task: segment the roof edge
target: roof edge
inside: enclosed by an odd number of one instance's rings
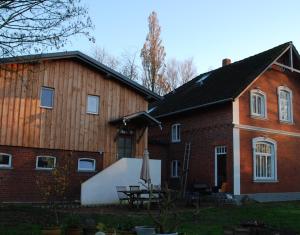
[[[156,116],[154,117],[156,118],[160,118],[169,116],[185,112],[194,110],[210,106],[218,104],[226,103],[227,102],[235,100],[232,98],[228,98],[226,99],[220,100],[204,104],[190,107],[188,108],[182,109],[172,112],[171,112],[164,114]]]
[[[114,78],[132,88],[143,94],[147,99],[161,100],[162,98],[161,96],[151,91],[145,87],[132,80],[118,72],[99,62],[93,58],[79,51],[67,51],[63,52],[59,52],[29,55],[10,57],[0,59],[0,63],[6,64],[11,63],[22,63],[34,61],[39,60],[44,60],[51,59],[49,60],[60,59],[70,59],[74,58],[88,64],[94,68],[102,71],[113,76]]]

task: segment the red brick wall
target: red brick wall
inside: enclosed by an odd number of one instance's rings
[[[68,189],[68,196],[73,199],[80,199],[80,188],[81,183],[103,169],[103,158],[98,153],[92,152],[85,152],[57,150],[30,148],[6,146],[0,146],[0,153],[7,153],[12,155],[12,169],[0,169],[0,202],[38,202],[42,200],[39,188],[37,186],[37,177],[48,177],[50,182],[52,176],[50,171],[40,170],[36,170],[36,156],[43,155],[48,155],[56,157],[56,166],[58,167],[63,164],[65,157],[69,157],[73,158],[70,162],[72,166],[73,170],[71,170],[71,180]],[[96,159],[96,172],[77,172],[77,160],[82,157],[86,157]]]
[[[239,99],[240,111],[240,124],[244,124],[248,125],[257,126],[274,129],[295,132],[300,132],[300,75],[294,73],[292,74],[288,72],[284,73],[274,69],[272,69],[263,74],[260,78],[255,81],[243,94]],[[282,85],[286,86],[292,90],[293,94],[293,114],[294,123],[293,125],[287,124],[283,124],[279,122],[278,109],[278,103],[277,88]],[[250,111],[250,90],[258,88],[266,93],[267,99],[267,119],[263,120],[259,119],[251,118]]]
[[[300,143],[300,138],[263,132],[244,130],[240,130],[241,164],[241,194],[250,193],[285,192],[300,192],[300,187],[299,181],[300,177],[300,163],[298,155]],[[261,76],[239,99],[240,111],[240,123],[246,125],[300,133],[300,75],[288,72],[282,72],[274,67]],[[279,182],[275,183],[253,183],[253,164],[252,139],[257,137],[267,137],[277,141],[277,173]],[[294,124],[286,124],[280,123],[278,116],[278,106],[277,87],[282,85],[286,86],[292,90],[293,94],[293,114]],[[250,111],[250,90],[258,88],[267,94],[267,119],[265,120],[251,118]]]
[[[240,144],[241,148],[241,194],[254,193],[262,193],[285,192],[300,192],[300,186],[299,182],[300,176],[300,167],[299,154],[300,138],[298,138],[281,135],[268,134],[259,132],[252,132],[244,130],[241,130],[240,133],[241,140]],[[252,143],[252,139],[256,137],[262,137],[260,136],[274,139],[277,143],[277,174],[278,182],[274,183],[257,183],[253,182],[253,162]]]
[[[175,186],[178,181],[177,179],[170,179],[170,164],[172,159],[183,160],[185,145],[185,143],[191,141],[191,151],[190,170],[188,180],[188,182],[191,186],[194,182],[207,183],[214,186],[214,168],[215,146],[223,145],[227,146],[228,158],[227,162],[228,170],[229,190],[232,191],[232,103],[227,103],[229,104],[218,105],[192,112],[188,112],[181,115],[175,115],[161,119],[163,127],[162,131],[157,128],[150,128],[149,133],[149,145],[150,157],[155,158],[162,159],[163,171],[162,173],[163,181],[168,181],[170,185]],[[181,123],[181,143],[171,143],[171,125],[177,123]]]

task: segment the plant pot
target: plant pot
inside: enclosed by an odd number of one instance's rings
[[[66,229],[66,235],[81,235],[82,233],[82,229],[77,227],[76,228],[74,227],[70,227]]]
[[[44,228],[41,230],[41,234],[44,235],[61,235],[61,229],[58,227],[54,227],[50,228]]]
[[[83,234],[86,235],[96,235],[94,234],[99,231],[98,230],[94,225],[94,227],[90,226],[92,227],[84,227],[83,230]]]
[[[137,235],[151,235],[156,234],[155,232],[155,228],[146,226],[136,226],[135,229]]]

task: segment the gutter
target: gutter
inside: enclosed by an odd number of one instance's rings
[[[168,113],[156,116],[156,118],[160,118],[176,114],[182,113],[184,112],[193,110],[206,107],[217,104],[221,104],[229,101],[233,101],[235,99],[231,98],[226,98],[228,99],[219,100],[217,101],[204,104],[191,107],[183,109]]]

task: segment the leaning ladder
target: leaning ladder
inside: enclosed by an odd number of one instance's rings
[[[189,168],[190,155],[191,149],[191,142],[186,142],[185,144],[184,157],[183,162],[183,166],[182,183],[183,183],[182,187],[183,193],[183,197],[185,196],[186,190],[187,181]]]

